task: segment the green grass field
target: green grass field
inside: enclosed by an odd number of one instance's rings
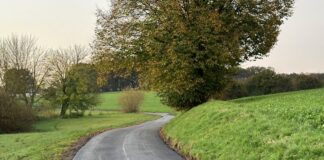
[[[157,96],[155,92],[144,92],[144,100],[141,106],[140,107],[141,112],[158,112],[171,113],[175,113],[175,111],[171,108],[162,104],[160,101],[159,97]],[[107,110],[111,110],[116,111],[120,110],[120,106],[118,103],[118,99],[121,94],[121,92],[106,92],[108,93],[104,93],[100,94],[100,100],[101,104],[99,104],[96,108],[96,109]]]
[[[110,128],[115,128],[127,126],[158,118],[154,116],[141,114],[126,114],[114,112],[101,112],[104,114],[95,114],[92,116],[86,116],[82,118],[68,119],[54,119],[37,122],[35,126],[36,131],[30,133],[12,134],[0,134],[0,160],[16,160],[18,159],[33,160],[61,159],[62,152],[68,149],[71,144],[75,142],[81,137],[97,131],[101,131]]]
[[[230,159],[271,159],[275,160],[280,159],[287,159],[291,160],[302,159],[324,160],[324,89],[318,89],[312,90],[279,94],[265,96],[245,98],[227,102],[221,101],[212,101],[195,108],[186,113],[181,114],[164,128],[164,132],[168,138],[172,138],[172,145],[179,144],[181,151],[185,154],[189,154],[201,160]]]
[[[23,159],[29,160],[30,159],[60,159],[63,152],[67,150],[70,146],[80,138],[95,132],[110,128],[117,128],[139,123],[157,118],[156,116],[140,114],[124,114],[116,111],[120,110],[120,106],[118,104],[118,98],[121,94],[121,92],[115,92],[111,93],[104,93],[100,94],[100,104],[94,109],[99,109],[104,111],[95,111],[93,116],[86,116],[81,118],[69,119],[59,119],[57,118],[39,121],[35,124],[34,131],[29,133],[13,134],[0,134],[0,160]],[[145,92],[144,101],[141,106],[141,112],[164,112],[175,113],[175,111],[168,107],[160,103],[159,99],[154,92]]]

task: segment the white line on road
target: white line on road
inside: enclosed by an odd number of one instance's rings
[[[128,138],[129,132],[125,137],[125,139],[124,139],[122,147],[124,155],[125,155],[126,160],[130,160],[130,159],[127,154],[125,147],[126,141]]]

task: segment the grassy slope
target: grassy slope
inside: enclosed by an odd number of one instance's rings
[[[229,159],[324,159],[324,89],[313,90],[280,94],[265,96],[240,99],[229,102],[215,101],[204,104],[190,111],[179,116],[164,128],[166,135],[173,140],[173,144],[177,143],[181,146],[181,150],[186,154],[190,153],[194,156],[202,160]]]
[[[66,150],[73,142],[77,141],[80,137],[85,136],[91,133],[105,129],[110,128],[114,128],[121,127],[150,120],[155,118],[154,116],[139,114],[106,113],[102,115],[98,115],[88,116],[82,118],[72,119],[55,119],[44,121],[39,121],[36,125],[37,132],[20,134],[6,134],[0,135],[0,159],[6,159],[4,160],[15,159],[31,159],[35,160],[48,159],[60,159],[62,152]]]
[[[160,112],[171,113],[175,113],[175,111],[169,107],[166,106],[161,103],[159,97],[153,92],[144,92],[144,100],[140,108],[142,112]],[[121,92],[110,92],[106,93],[103,93],[100,95],[101,103],[96,109],[111,110],[120,110],[120,107],[118,103],[118,98],[121,94]]]

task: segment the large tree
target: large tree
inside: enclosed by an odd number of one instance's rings
[[[136,70],[140,76],[141,82],[157,90],[166,104],[181,109],[187,109],[207,101],[213,93],[219,91],[223,88],[229,73],[241,63],[250,60],[262,58],[271,50],[277,40],[281,25],[286,17],[290,16],[294,1],[290,0],[196,0],[113,0],[110,11],[99,10],[97,14],[98,19],[94,46],[96,55],[95,60],[105,68],[113,68],[118,71],[126,68],[130,71]]]
[[[46,97],[56,104],[60,106],[61,110],[60,115],[64,117],[69,109],[79,112],[80,110],[82,114],[84,110],[85,110],[92,106],[95,102],[95,93],[97,90],[96,84],[97,82],[97,76],[95,68],[89,64],[85,64],[89,59],[90,54],[89,50],[85,47],[79,46],[74,46],[67,49],[64,49],[53,51],[52,56],[49,61],[50,65],[52,81],[51,80],[51,85],[47,90]]]

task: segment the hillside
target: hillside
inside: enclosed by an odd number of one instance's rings
[[[264,96],[245,98],[227,102],[221,101],[212,101],[195,108],[179,116],[164,128],[163,132],[172,145],[180,149],[183,154],[192,156],[198,159],[204,160],[227,159],[324,159],[324,89],[312,90],[279,94]]]

